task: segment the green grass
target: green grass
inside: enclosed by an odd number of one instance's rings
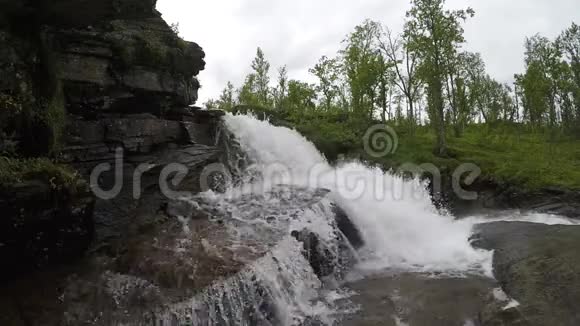
[[[473,163],[480,167],[484,176],[498,183],[518,186],[530,190],[552,187],[568,189],[580,189],[580,140],[568,140],[548,141],[544,135],[529,133],[520,134],[513,130],[486,130],[479,126],[471,126],[460,139],[449,135],[447,139],[452,158],[440,158],[433,154],[434,135],[429,131],[419,130],[413,135],[403,132],[399,134],[399,146],[396,153],[388,157],[375,161],[387,166],[396,168],[404,163],[432,163],[439,167],[444,167],[451,170],[464,163]]]
[[[76,172],[67,166],[56,164],[49,160],[44,158],[24,159],[20,159],[4,157],[0,157],[0,187],[24,182],[34,180],[42,181],[50,185],[53,189],[58,190],[65,189],[75,191],[79,189],[83,186],[82,180]]]
[[[485,125],[472,125],[467,128],[461,138],[454,137],[450,131],[447,137],[450,157],[444,158],[434,155],[435,136],[431,128],[418,126],[412,133],[405,127],[394,127],[398,137],[398,147],[395,153],[378,159],[371,157],[364,152],[363,137],[367,128],[376,123],[365,121],[354,121],[342,113],[307,112],[293,115],[287,112],[261,108],[245,108],[241,113],[248,111],[268,116],[274,124],[293,127],[314,143],[321,152],[332,161],[343,155],[360,158],[388,169],[396,169],[406,163],[419,164],[432,163],[443,171],[452,171],[463,163],[473,163],[481,168],[483,177],[498,184],[518,187],[524,190],[532,191],[544,188],[559,188],[573,190],[580,190],[580,140],[568,139],[564,137],[551,137],[558,140],[550,140],[550,136],[544,133],[531,132],[524,126],[504,125],[493,128]]]

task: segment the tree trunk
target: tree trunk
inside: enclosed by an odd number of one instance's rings
[[[440,156],[445,156],[447,152],[446,138],[445,131],[445,118],[444,105],[442,93],[442,88],[441,81],[437,80],[435,83],[437,86],[435,90],[435,100],[436,108],[438,116],[437,131],[437,154]]]
[[[409,113],[409,124],[410,132],[413,136],[415,133],[415,129],[416,121],[415,117],[414,106],[413,101],[409,98],[408,97]]]
[[[440,105],[439,114],[439,118],[437,134],[437,154],[440,156],[445,156],[447,152],[447,149],[445,133],[445,118],[444,114],[443,105]]]
[[[447,151],[445,129],[445,120],[443,96],[442,92],[443,88],[442,82],[437,76],[433,76],[429,84],[429,98],[432,115],[432,123],[435,129],[436,139],[434,154],[441,157],[446,156]]]

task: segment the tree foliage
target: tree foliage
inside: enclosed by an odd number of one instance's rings
[[[209,106],[230,110],[239,104],[273,109],[300,120],[307,120],[306,115],[324,116],[341,122],[347,120],[360,131],[380,119],[386,123],[407,126],[411,133],[417,125],[429,125],[435,133],[435,155],[446,156],[448,137],[461,138],[470,125],[481,124],[493,128],[508,124],[538,132],[548,131],[551,135],[556,134],[580,136],[580,27],[574,23],[553,41],[538,34],[527,38],[524,43],[525,71],[515,75],[513,81],[498,81],[489,74],[482,56],[478,53],[462,50],[465,43],[463,22],[474,15],[473,9],[451,10],[445,9],[445,0],[412,0],[412,8],[407,12],[404,32],[398,36],[380,22],[365,20],[346,36],[338,53],[333,56],[322,56],[309,71],[316,80],[315,84],[292,79],[286,66],[279,68],[276,76],[270,76],[271,67],[263,51],[258,48],[249,73],[240,87],[236,89],[233,84],[228,83],[218,100],[209,102]]]
[[[444,86],[447,82],[447,78],[453,79],[452,75],[457,63],[458,50],[461,44],[465,42],[461,22],[474,15],[473,9],[449,11],[444,9],[444,0],[412,0],[412,8],[407,14],[408,20],[405,27],[405,34],[409,41],[408,46],[411,51],[417,54],[420,60],[419,74],[426,85],[429,117],[436,130],[437,139],[436,152],[440,155],[446,155],[446,132]],[[452,94],[452,106],[456,106],[455,99]],[[452,88],[455,81],[450,81]],[[447,92],[453,92],[450,88]]]

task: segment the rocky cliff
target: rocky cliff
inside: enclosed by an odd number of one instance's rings
[[[204,162],[214,160],[219,155],[212,139],[219,113],[197,112],[189,107],[196,102],[199,83],[196,77],[205,66],[203,50],[197,44],[182,40],[155,9],[156,0],[0,0],[0,169],[0,210],[2,214],[0,237],[0,259],[16,262],[11,268],[5,268],[0,274],[4,276],[40,269],[79,258],[91,246],[95,248],[110,247],[106,240],[122,238],[140,208],[140,202],[127,194],[133,193],[130,170],[144,163],[151,167],[144,178],[154,180],[157,166],[171,161],[185,163],[193,169]],[[124,154],[122,168],[127,171],[125,188],[115,200],[106,201],[94,197],[85,181],[94,167],[102,163],[114,163],[119,149]],[[97,186],[105,187],[114,173],[100,175]]]
[[[266,195],[219,203],[200,195],[202,180],[223,190],[223,177],[205,173],[205,168],[223,160],[230,153],[221,153],[230,135],[220,130],[222,112],[193,108],[200,85],[196,77],[204,67],[204,52],[197,44],[184,41],[163,20],[151,0],[0,0],[0,213],[0,261],[5,263],[0,271],[0,325],[222,325],[230,320],[248,320],[249,324],[283,324],[284,312],[303,288],[321,289],[320,277],[339,277],[354,260],[348,239],[356,246],[362,244],[360,235],[343,211],[326,199],[327,190],[279,188]],[[235,230],[261,224],[253,236],[240,236]],[[315,217],[330,228],[322,234],[312,232],[306,225],[319,225]],[[176,163],[187,171],[165,175],[165,168]],[[230,217],[233,208],[246,213],[244,222]],[[168,196],[168,191],[188,191],[188,197]],[[316,290],[305,301],[318,299]],[[180,182],[170,183],[172,174],[176,174]],[[281,289],[279,283],[297,285]],[[279,198],[268,204],[267,197]],[[306,318],[304,324],[316,324]]]
[[[204,52],[197,44],[181,40],[154,8],[154,2],[148,1],[61,1],[22,1],[0,2],[3,9],[0,15],[0,40],[3,45],[0,54],[0,73],[3,77],[0,86],[5,102],[20,103],[23,109],[52,110],[50,119],[62,118],[62,111],[89,118],[108,113],[138,113],[147,112],[163,117],[170,109],[185,107],[196,102],[199,85],[196,76],[205,67]],[[45,126],[58,138],[62,124]]]
[[[155,0],[0,0],[0,213],[0,259],[5,264],[0,272],[0,325],[59,325],[84,323],[88,310],[105,311],[123,319],[118,300],[125,292],[102,296],[114,281],[131,286],[141,285],[132,270],[140,266],[151,274],[151,284],[173,285],[176,281],[172,267],[184,262],[151,243],[151,239],[163,239],[179,232],[181,225],[171,212],[175,209],[170,199],[163,195],[159,180],[161,171],[169,163],[179,163],[189,169],[178,190],[199,191],[199,177],[203,167],[219,159],[221,151],[215,146],[218,123],[222,114],[193,107],[200,87],[197,76],[205,66],[203,50],[197,44],[182,40],[155,9]],[[137,293],[149,308],[162,305],[156,292],[141,291]],[[119,192],[109,198],[97,195],[96,189],[113,189],[120,183]],[[91,180],[91,173],[104,163],[106,167]],[[199,229],[206,230],[216,226],[203,221]],[[100,320],[100,324],[112,324],[112,320]],[[200,291],[193,286],[187,291]]]

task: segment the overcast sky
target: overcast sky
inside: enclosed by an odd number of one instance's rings
[[[289,77],[314,82],[307,70],[314,65],[322,55],[334,56],[346,35],[366,18],[381,21],[397,32],[402,30],[405,14],[410,6],[410,0],[209,0],[203,1],[181,0],[158,0],[158,9],[169,23],[179,23],[181,36],[202,46],[206,54],[207,69],[199,75],[203,88],[200,92],[200,104],[208,99],[217,97],[227,82],[232,81],[237,88],[250,70],[250,64],[255,55],[257,46],[261,46],[272,66],[273,79],[279,66],[288,65]],[[556,36],[573,22],[580,23],[580,0],[447,0],[448,8],[463,8],[469,6],[475,9],[477,15],[465,25],[468,50],[482,53],[490,74],[501,81],[512,81],[514,73],[523,71],[523,43],[525,37],[540,33],[551,38]]]

